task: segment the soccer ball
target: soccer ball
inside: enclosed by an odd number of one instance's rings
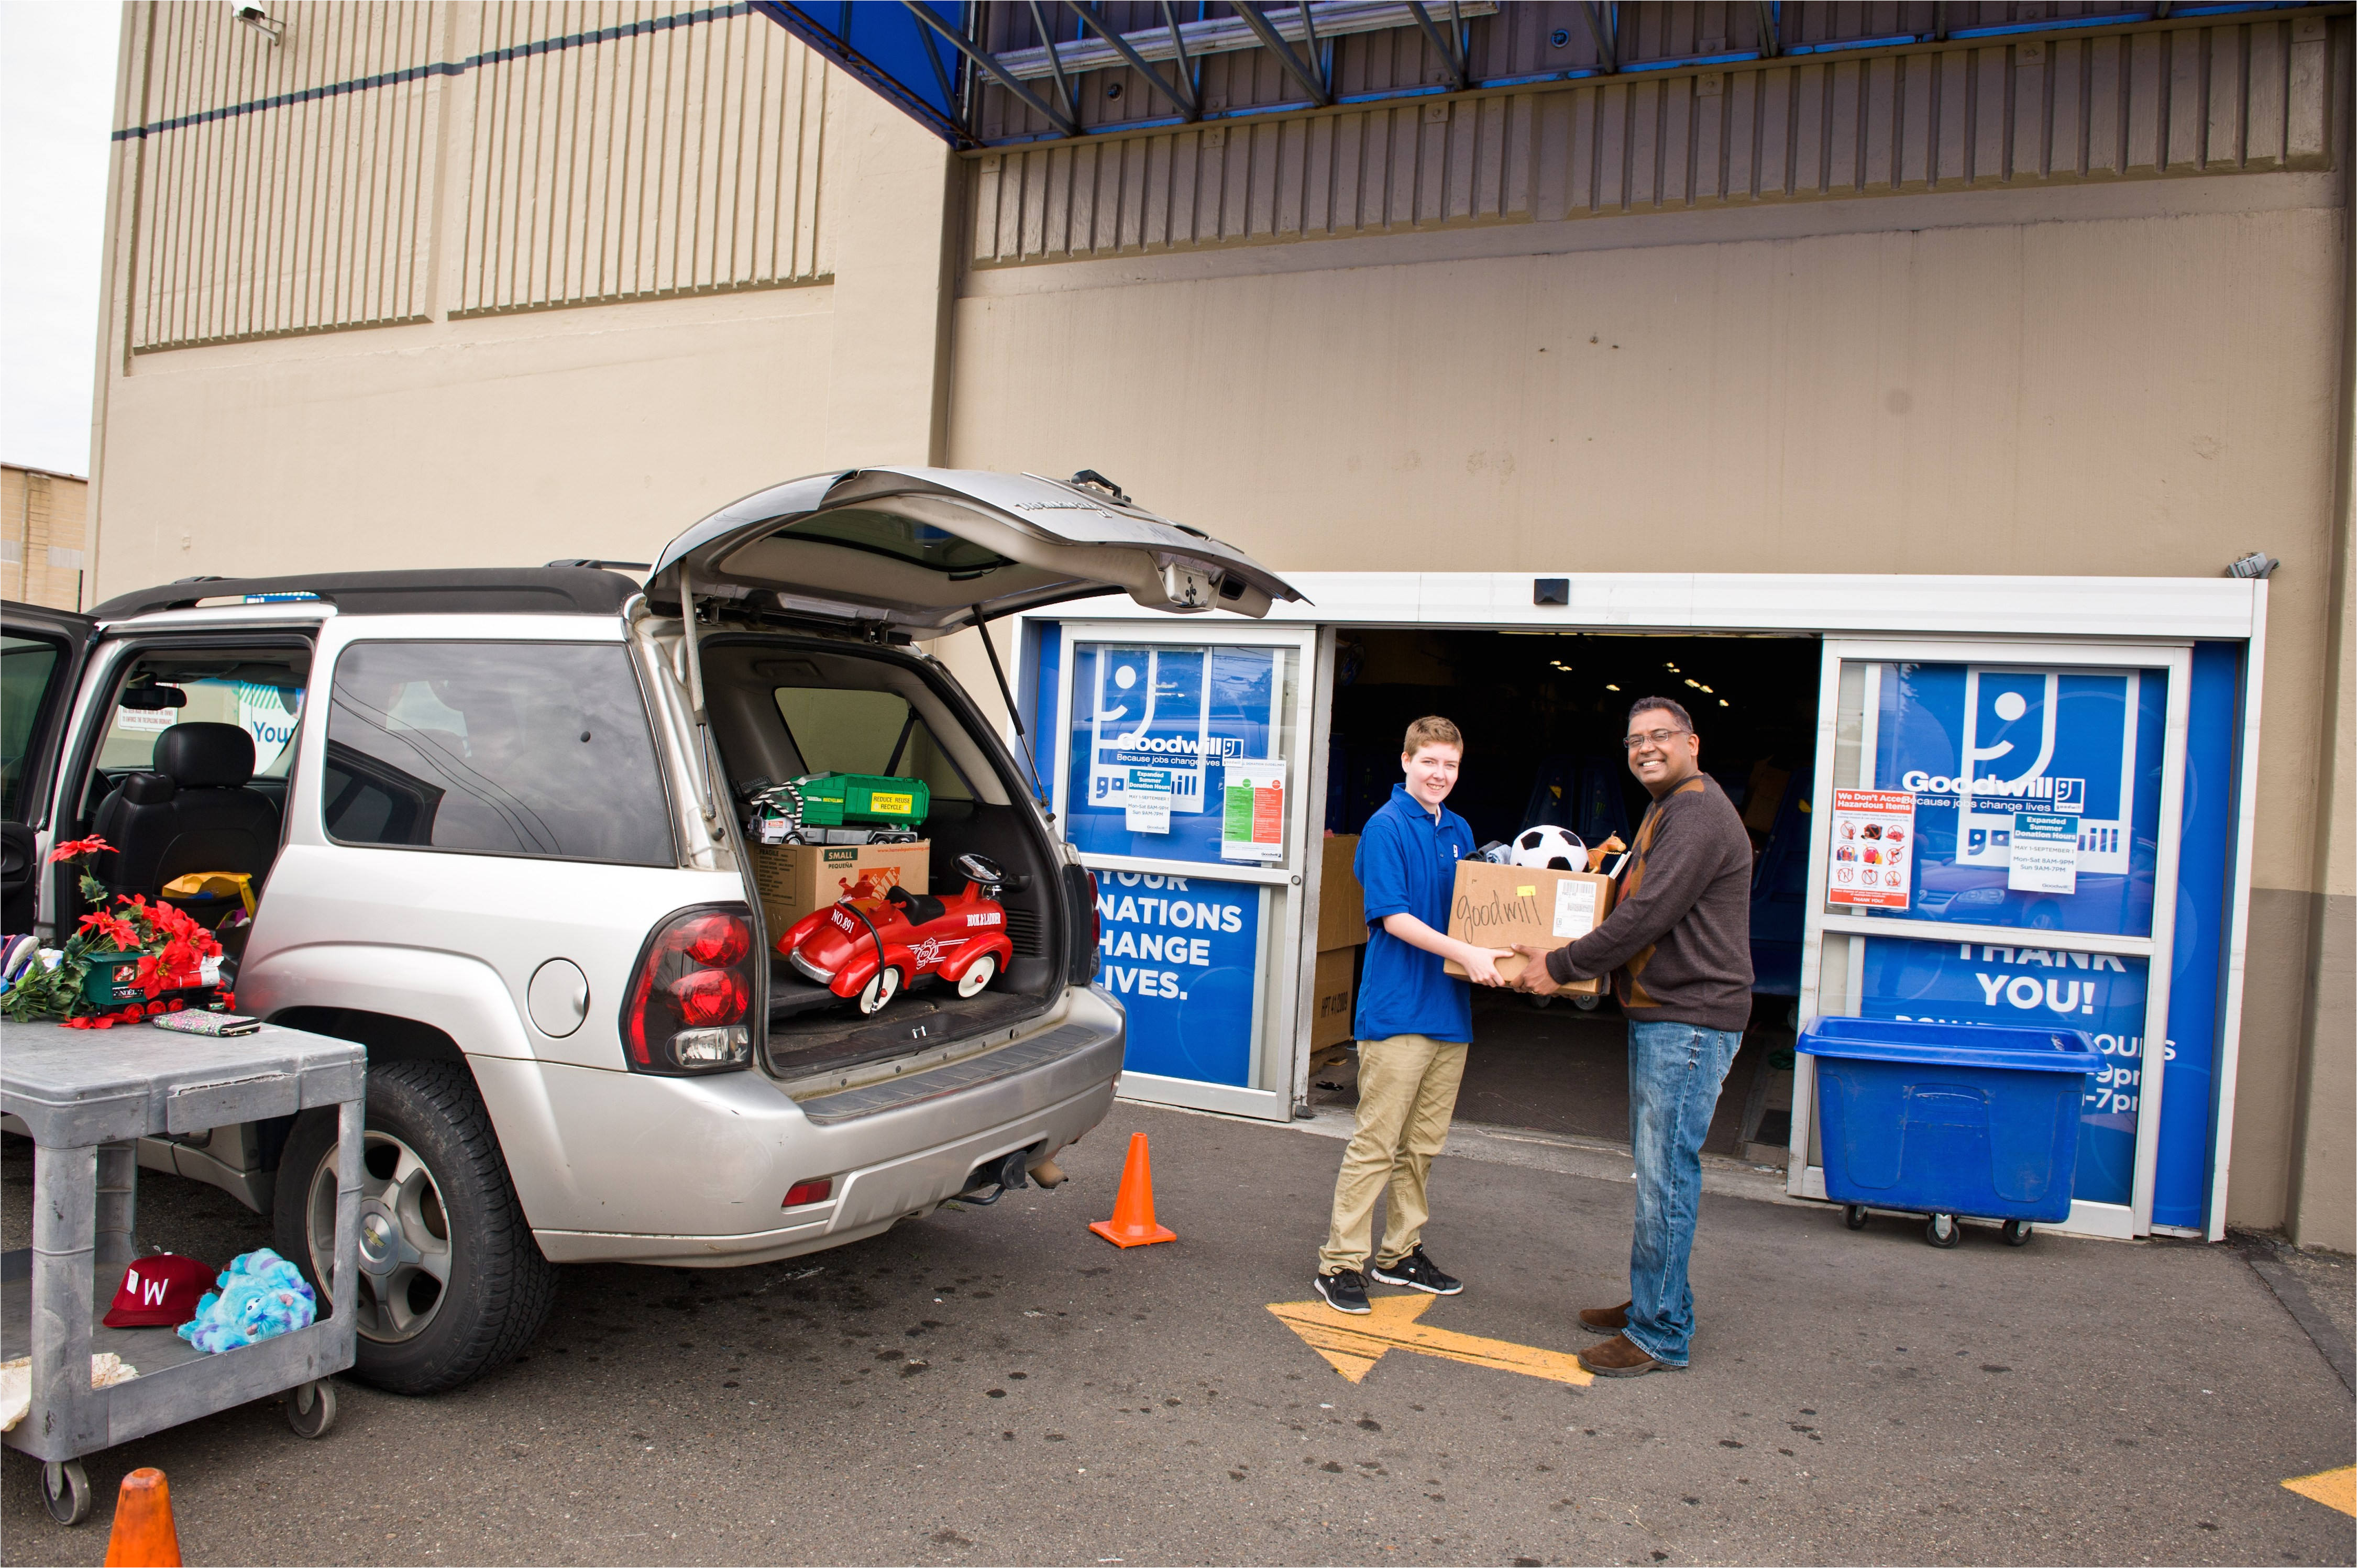
[[[1544,824],[1525,830],[1513,840],[1510,863],[1515,866],[1585,872],[1588,865],[1587,848],[1577,835],[1554,824]]]

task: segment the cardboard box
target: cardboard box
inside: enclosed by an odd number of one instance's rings
[[[1355,834],[1337,834],[1324,839],[1319,889],[1319,908],[1316,950],[1321,952],[1366,944],[1368,938],[1362,889],[1353,875],[1353,861],[1361,838]]]
[[[1355,952],[1351,947],[1339,947],[1318,955],[1314,978],[1314,1003],[1310,1047],[1315,1049],[1349,1042],[1354,1037],[1355,977]]]
[[[912,893],[929,892],[930,840],[914,843],[857,845],[748,845],[765,923],[772,943],[803,915],[833,904],[865,875],[879,892],[896,884]]]
[[[1617,886],[1609,877],[1598,874],[1500,865],[1480,861],[1462,861],[1458,865],[1448,935],[1478,946],[1501,949],[1519,942],[1547,950],[1562,947],[1594,929],[1610,911]],[[1600,978],[1570,983],[1561,989],[1574,994],[1599,994],[1606,987]],[[1519,975],[1526,961],[1517,955],[1498,961],[1499,973],[1510,980]],[[1466,971],[1448,961],[1444,972],[1461,977]]]

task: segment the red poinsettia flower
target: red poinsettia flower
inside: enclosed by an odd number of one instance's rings
[[[117,951],[133,951],[145,946],[145,939],[131,923],[117,916],[102,911],[94,911],[81,917],[80,923],[83,929],[113,940]]]
[[[48,858],[52,864],[93,854],[113,853],[114,849],[101,837],[92,836],[62,843],[53,850]]]

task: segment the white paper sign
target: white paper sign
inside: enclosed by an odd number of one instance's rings
[[[1596,926],[1597,888],[1593,883],[1566,878],[1556,885],[1552,932],[1555,938],[1576,940],[1590,933]]]
[[[2081,821],[2079,816],[2027,812],[2014,814],[2011,834],[2011,854],[2007,870],[2008,890],[2062,895],[2074,895]]]
[[[1262,760],[1231,759],[1225,764],[1221,848],[1222,860],[1265,863],[1283,860],[1287,765],[1283,759]]]
[[[1168,768],[1128,768],[1124,790],[1125,828],[1128,832],[1168,833],[1173,790],[1173,772]]]

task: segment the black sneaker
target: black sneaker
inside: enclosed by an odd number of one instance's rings
[[[1355,1315],[1366,1315],[1372,1312],[1362,1276],[1357,1270],[1340,1270],[1329,1274],[1318,1274],[1313,1277],[1313,1286],[1329,1305],[1340,1312]]]
[[[1464,1287],[1462,1282],[1447,1274],[1434,1264],[1420,1245],[1392,1263],[1375,1262],[1369,1272],[1375,1281],[1390,1285],[1404,1287],[1438,1295],[1451,1295],[1460,1293]]]

